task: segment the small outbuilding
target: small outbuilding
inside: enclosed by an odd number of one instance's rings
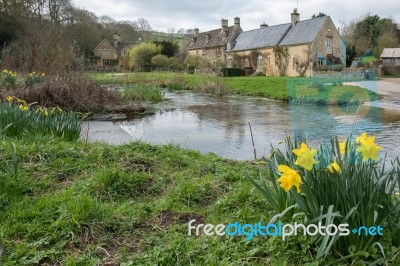
[[[380,58],[382,61],[383,65],[390,66],[400,66],[400,48],[384,48],[384,49],[381,55],[380,54]]]

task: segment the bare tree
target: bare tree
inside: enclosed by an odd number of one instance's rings
[[[148,21],[144,18],[140,18],[137,20],[138,28],[141,31],[151,31],[152,29]]]
[[[70,0],[46,0],[46,6],[49,18],[52,23],[56,23],[57,24],[62,22],[65,20],[66,10],[66,9],[71,8],[71,5]]]

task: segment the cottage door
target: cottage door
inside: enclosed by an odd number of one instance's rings
[[[332,55],[333,53],[332,41],[332,37],[327,37],[326,39],[327,53],[328,55]]]

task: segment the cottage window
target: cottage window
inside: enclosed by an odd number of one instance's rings
[[[206,49],[202,49],[202,55],[206,55]]]
[[[271,66],[271,58],[272,57],[268,56],[268,68],[272,67]]]
[[[106,59],[102,59],[104,60],[101,62],[103,62],[103,66],[110,66],[110,60]]]
[[[264,60],[262,56],[258,56],[257,59],[257,72],[263,72],[264,70],[264,66],[263,68],[264,62]],[[268,59],[270,59],[269,57]]]
[[[104,58],[104,56],[109,56],[110,54],[109,50],[107,49],[101,49],[101,54]]]
[[[232,68],[232,58],[229,58],[227,61],[227,66],[228,68]]]
[[[216,55],[217,57],[221,56],[221,54],[220,47],[217,47],[216,50]]]
[[[249,61],[250,60],[246,59],[244,61],[244,67],[249,67]]]

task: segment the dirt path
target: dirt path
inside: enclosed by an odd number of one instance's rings
[[[393,110],[400,111],[400,78],[386,78],[381,80],[373,81],[369,81],[349,82],[343,83],[347,85],[359,86],[370,90],[378,93],[383,96],[383,99],[378,102],[364,103],[367,105],[378,106],[385,109],[389,109]]]

